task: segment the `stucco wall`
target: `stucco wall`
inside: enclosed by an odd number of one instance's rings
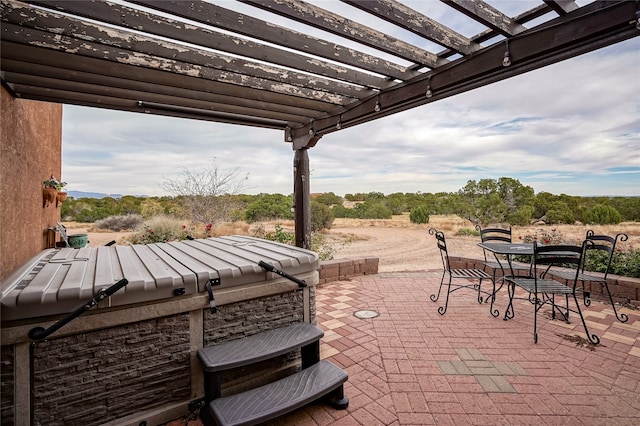
[[[62,105],[14,98],[5,87],[0,87],[1,106],[0,137],[0,221],[2,236],[0,240],[0,279],[6,277],[18,267],[46,247],[46,229],[50,226],[54,226],[59,218],[59,208],[52,204],[43,209],[42,182],[51,175],[61,178]]]

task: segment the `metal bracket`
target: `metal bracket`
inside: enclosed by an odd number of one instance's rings
[[[219,285],[221,284],[221,280],[219,278],[216,278],[208,280],[205,286],[209,295],[210,311],[213,314],[217,312],[217,308],[215,302],[213,293],[212,288],[213,285]]]

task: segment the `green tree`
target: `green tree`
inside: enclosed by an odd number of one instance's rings
[[[248,205],[245,211],[245,220],[250,223],[258,221],[274,220],[293,219],[293,214],[291,210],[293,204],[292,197],[279,194],[261,194],[261,196],[255,201]]]
[[[588,224],[597,224],[599,225],[616,224],[620,223],[622,221],[622,217],[618,211],[614,207],[602,204],[598,204],[583,214],[583,221]]]
[[[363,203],[359,204],[353,209],[355,212],[358,218],[365,219],[392,219],[392,212],[382,201],[378,200],[376,201],[366,201]]]
[[[328,206],[342,204],[343,200],[342,197],[336,195],[332,192],[328,192],[330,193],[324,193],[317,196],[313,199],[317,202]]]
[[[409,216],[411,223],[424,224],[429,223],[429,218],[430,218],[429,214],[430,208],[428,205],[423,205],[415,208],[411,211]]]
[[[140,215],[144,218],[150,218],[156,216],[162,215],[165,211],[163,206],[160,202],[152,198],[150,198],[143,201],[140,205]]]
[[[391,210],[393,215],[399,215],[405,212],[407,207],[405,195],[402,193],[394,193],[387,196],[385,201],[385,205]]]
[[[331,209],[331,208],[324,204],[320,203],[316,201],[311,201],[311,232],[315,232],[324,229],[331,229],[335,217]]]
[[[565,202],[561,201],[556,201],[551,205],[549,209],[546,213],[546,222],[549,224],[573,224],[575,220],[573,213],[569,206]]]

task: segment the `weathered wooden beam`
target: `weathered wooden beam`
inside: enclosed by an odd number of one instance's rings
[[[122,5],[109,2],[95,2],[89,7],[83,2],[66,0],[46,1],[27,0],[26,3],[91,19],[128,29],[139,31],[143,29],[145,33],[164,37],[174,40],[217,50],[281,66],[366,87],[381,88],[388,86],[388,81],[383,78],[332,63],[321,61],[302,55],[243,38],[208,29]]]
[[[200,110],[176,106],[172,107],[164,104],[145,104],[141,105],[126,99],[88,94],[79,92],[70,92],[62,90],[14,84],[13,86],[19,94],[28,94],[27,99],[36,100],[47,102],[85,106],[140,113],[216,122],[284,130],[288,123],[277,120],[271,120],[266,118],[245,116],[210,110]]]
[[[424,76],[383,91],[378,95],[351,106],[338,114],[314,121],[314,132],[321,135],[337,131],[336,124],[341,123],[340,128],[346,128],[429,103],[567,59],[640,35],[639,31],[629,22],[635,18],[636,8],[635,3],[621,0],[616,2],[598,1],[541,26],[515,36],[508,41],[513,65],[507,67],[501,66],[506,45],[500,43],[441,67]],[[293,137],[305,134],[311,128],[307,125],[292,131]],[[431,86],[433,95],[429,99],[425,95],[427,85]],[[375,111],[375,103],[380,104],[380,111]]]
[[[58,74],[39,73],[44,76],[50,75],[55,78],[61,78],[62,73],[69,79],[73,79],[77,76],[92,75],[99,81],[101,77],[126,79],[133,87],[149,83],[176,89],[184,89],[223,96],[221,99],[236,98],[237,105],[244,105],[243,101],[257,108],[280,110],[306,116],[323,115],[332,109],[333,105],[318,101],[285,95],[264,90],[256,90],[218,82],[211,79],[204,79],[197,76],[183,75],[132,65],[106,61],[95,58],[86,57],[49,49],[13,43],[3,40],[1,46],[2,56],[1,69],[7,69],[15,61],[24,63],[34,72],[40,69],[39,64]],[[127,88],[131,86],[124,85],[119,87]],[[25,72],[23,69],[15,72]]]
[[[505,36],[512,36],[526,30],[526,28],[490,5],[482,0],[440,0],[448,5],[486,26],[500,33]]]
[[[7,23],[3,28],[3,38],[17,42],[16,36],[24,38],[24,32],[29,28],[33,28],[33,33],[27,36],[30,44],[39,45],[46,42],[52,47],[60,49],[73,50],[83,55],[132,63],[148,67],[169,66],[170,62],[180,61],[187,64],[192,64],[195,69],[207,69],[216,74],[216,79],[227,83],[258,88],[317,99],[338,104],[342,103],[345,96],[357,98],[371,92],[368,89],[336,81],[262,64],[252,63],[245,60],[216,53],[105,26],[87,21],[80,21],[55,12],[35,9],[31,6],[11,0],[2,3],[2,21]],[[10,23],[20,27],[6,29]]]
[[[72,80],[58,79],[30,74],[17,73],[6,70],[4,78],[19,87],[45,87],[49,89],[67,92],[74,92],[103,97],[118,98],[126,100],[134,104],[141,101],[164,105],[168,105],[199,110],[204,114],[214,111],[250,117],[260,117],[285,123],[301,125],[308,122],[308,117],[244,106],[239,106],[226,103],[213,101],[204,93],[193,91],[187,91],[183,89],[177,92],[173,90],[167,90],[162,87],[148,84],[143,86],[139,85],[134,89],[126,89],[111,85],[112,78],[101,77],[98,82],[90,83],[82,82],[78,79]],[[188,97],[190,93],[194,97]]]
[[[288,48],[314,56],[327,59],[394,79],[405,80],[417,76],[416,72],[394,63],[353,49],[320,39],[273,24],[269,22],[248,16],[202,1],[189,1],[189,7],[184,7],[184,3],[180,1],[138,0],[129,0],[129,2],[202,23]]]
[[[545,4],[555,11],[558,15],[562,16],[580,7],[572,0],[543,0]]]
[[[311,250],[311,219],[310,196],[310,172],[308,151],[306,148],[295,150],[294,158],[294,211],[295,233],[295,246]]]
[[[457,52],[466,55],[481,49],[480,45],[449,28],[395,0],[340,0],[345,3],[385,20],[425,38]]]
[[[297,21],[329,32],[362,44],[416,63],[432,68],[447,62],[432,53],[369,27],[360,24],[316,6],[307,3],[290,0],[280,0],[276,2],[269,0],[238,0]]]

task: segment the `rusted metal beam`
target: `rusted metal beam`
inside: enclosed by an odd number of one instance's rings
[[[375,56],[362,53],[354,49],[339,45],[279,26],[263,20],[244,15],[204,1],[189,1],[189,7],[184,7],[184,3],[180,1],[130,0],[128,2],[140,5],[229,31],[285,47],[317,57],[323,58],[394,79],[405,80],[415,77],[417,73],[402,66]]]
[[[512,36],[526,30],[526,28],[490,5],[481,0],[440,0],[448,5],[486,26],[496,31],[505,36]]]
[[[238,0],[240,1],[286,17],[340,36],[362,44],[416,63],[432,68],[447,62],[432,53],[369,27],[360,24],[316,6],[302,2],[290,0],[280,0],[276,2],[269,0]]]
[[[377,17],[388,21],[398,26],[459,53],[466,55],[481,49],[480,45],[449,28],[395,0],[341,0],[341,1]]]

